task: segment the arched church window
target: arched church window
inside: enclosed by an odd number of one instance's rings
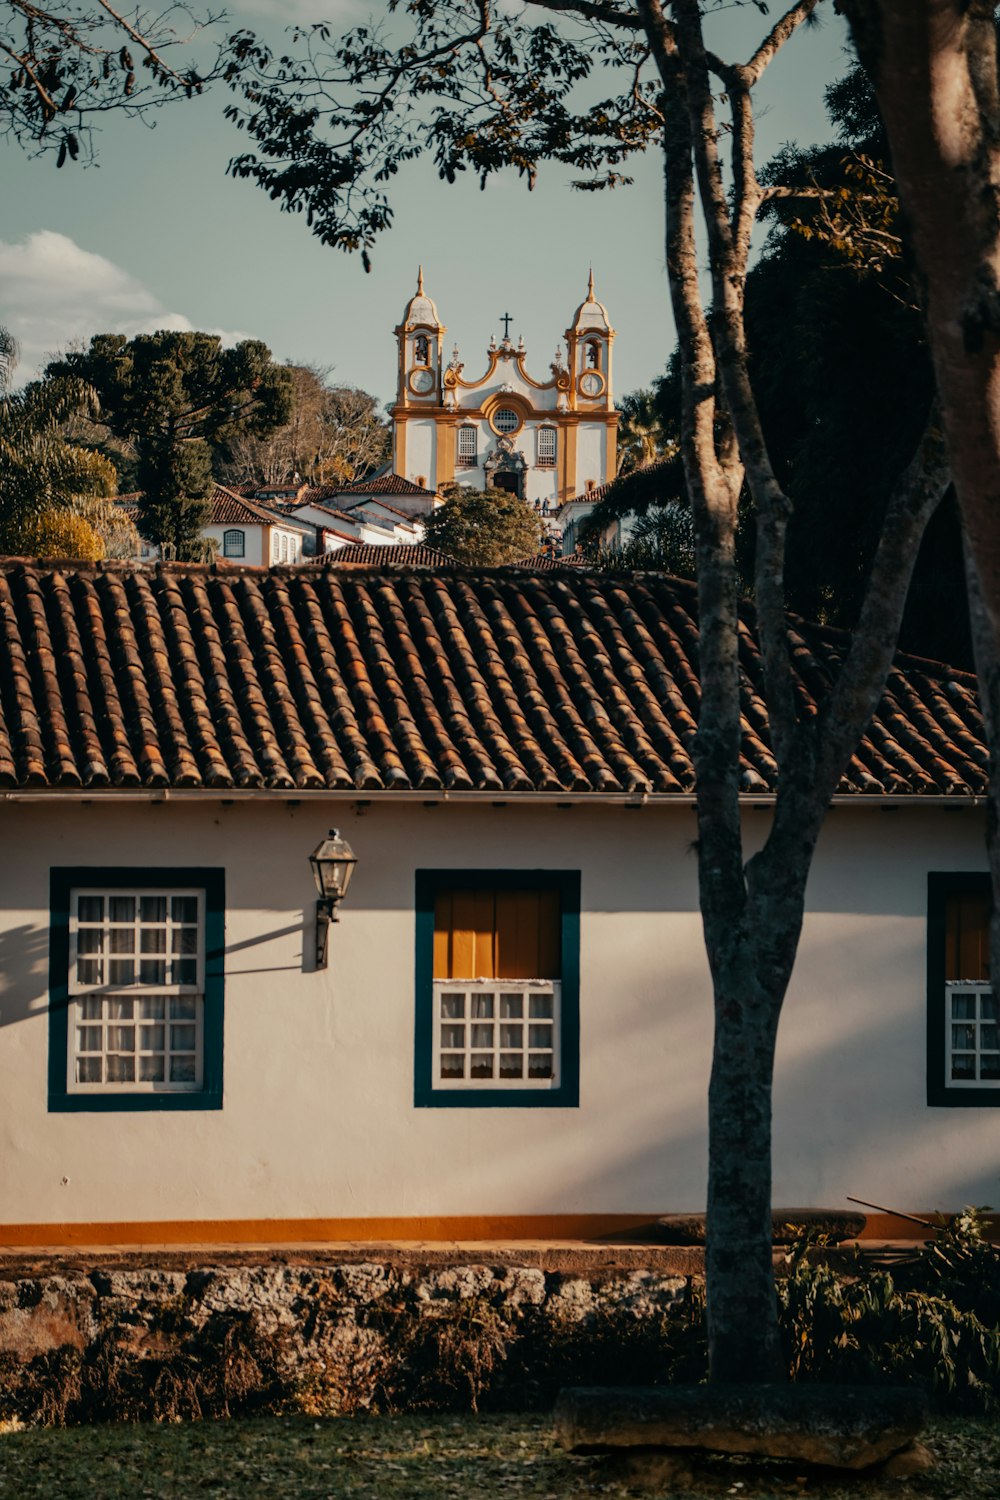
[[[539,466],[554,466],[556,462],[557,442],[556,428],[549,426],[543,426],[538,429],[537,446],[537,459]]]
[[[429,365],[429,338],[425,335],[418,335],[415,340],[414,349],[414,353],[415,363],[419,365]]]
[[[514,409],[507,407],[501,407],[493,415],[492,422],[496,431],[500,433],[512,433],[518,430],[520,423],[519,415]]]
[[[478,461],[477,440],[477,430],[475,426],[467,424],[458,428],[457,459],[459,466],[468,468],[476,466]]]
[[[223,543],[223,556],[228,557],[245,557],[245,533],[241,530],[229,529],[224,532]]]
[[[586,343],[585,348],[585,368],[599,370],[601,365],[601,354],[599,342],[592,340]]]

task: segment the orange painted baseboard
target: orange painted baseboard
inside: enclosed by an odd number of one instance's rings
[[[29,1224],[0,1224],[0,1247],[12,1248],[158,1246],[191,1246],[414,1242],[484,1242],[565,1241],[642,1238],[659,1215],[656,1211],[645,1214],[572,1214],[222,1220],[187,1220]],[[932,1231],[898,1215],[869,1213],[862,1240],[924,1240]],[[986,1214],[988,1238],[1000,1241],[1000,1214]],[[916,1215],[934,1224],[937,1217],[932,1211]]]
[[[592,1239],[641,1231],[657,1219],[656,1212],[645,1214],[583,1214],[504,1216],[403,1217],[164,1221],[143,1222],[36,1224],[0,1224],[0,1246],[15,1247],[157,1245],[189,1245],[422,1241],[503,1241]]]

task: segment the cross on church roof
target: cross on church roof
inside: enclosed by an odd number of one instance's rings
[[[509,340],[509,325],[511,321],[513,321],[512,315],[504,314],[498,319],[505,324],[504,333],[504,338]]]

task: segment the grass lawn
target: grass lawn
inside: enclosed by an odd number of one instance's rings
[[[0,1500],[156,1500],[220,1496],[243,1500],[454,1500],[555,1500],[639,1494],[598,1460],[569,1457],[552,1447],[548,1419],[534,1416],[327,1419],[295,1418],[174,1425],[118,1426],[0,1432]],[[828,1500],[934,1497],[938,1500],[996,1500],[1000,1495],[1000,1429],[995,1422],[953,1420],[936,1424],[927,1440],[940,1461],[934,1471],[910,1480],[848,1480],[804,1473],[796,1465],[753,1467],[736,1460],[717,1460],[704,1470],[695,1488],[669,1490],[672,1500],[688,1496],[723,1495],[745,1500],[770,1500],[789,1495],[813,1495]]]

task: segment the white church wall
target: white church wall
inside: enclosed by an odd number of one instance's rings
[[[581,423],[577,430],[577,451],[576,492],[581,495],[586,492],[588,480],[594,485],[604,484],[606,476],[607,433],[604,427],[588,423]]]
[[[437,432],[436,423],[433,419],[414,417],[407,422],[406,441],[406,477],[412,481],[433,489],[436,476],[436,450]]]

